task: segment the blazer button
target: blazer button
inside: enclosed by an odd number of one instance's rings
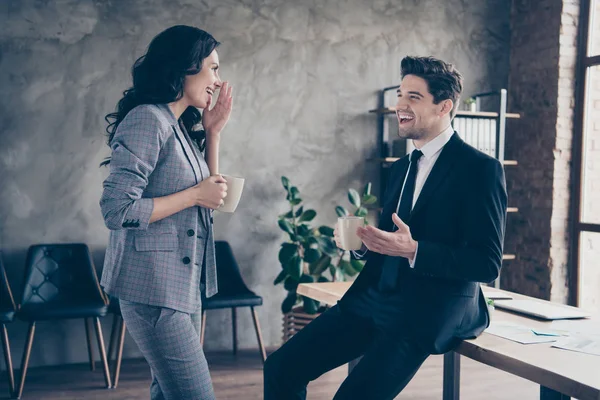
[[[187,231],[187,235],[190,237],[194,236],[195,234],[194,230],[190,229]]]
[[[188,264],[191,262],[190,258],[186,256],[187,257],[185,257],[182,259],[183,263],[187,265]]]

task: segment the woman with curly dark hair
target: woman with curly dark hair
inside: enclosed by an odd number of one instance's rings
[[[157,35],[150,44],[146,53],[136,61],[132,69],[133,87],[125,91],[114,113],[107,115],[111,157],[102,164],[110,166],[110,174],[105,181],[100,204],[105,223],[110,230],[110,239],[106,254],[101,284],[108,294],[119,301],[123,318],[132,336],[152,369],[151,399],[215,399],[206,359],[200,345],[198,316],[201,308],[201,290],[209,297],[217,293],[217,283],[212,211],[222,205],[227,192],[226,180],[218,174],[220,135],[230,116],[232,105],[232,88],[219,78],[218,42],[207,32],[190,26],[174,26]],[[217,89],[221,90],[217,101],[212,100]],[[197,127],[201,121],[203,129]]]

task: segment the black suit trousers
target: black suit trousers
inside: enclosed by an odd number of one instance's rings
[[[362,356],[361,360],[341,385],[333,400],[365,399],[374,400],[394,399],[409,382],[429,354],[425,351],[413,340],[403,335],[391,335],[392,330],[381,329],[375,320],[366,315],[358,315],[347,309],[334,306],[305,327],[268,358],[264,368],[264,400],[295,400],[306,399],[308,383],[329,371]]]

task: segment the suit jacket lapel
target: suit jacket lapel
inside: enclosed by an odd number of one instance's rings
[[[172,128],[175,133],[176,137],[183,149],[187,159],[194,172],[196,183],[198,183],[202,181],[200,168],[198,162],[196,161],[196,157],[190,144],[184,134],[176,126],[172,126]]]
[[[458,158],[456,154],[463,143],[456,132],[454,134],[442,150],[440,155],[427,178],[414,206],[411,212],[409,220],[425,205],[435,192],[436,188],[442,183],[444,179],[451,169],[453,165]]]
[[[189,163],[193,170],[195,177],[196,183],[202,182],[202,176],[199,164],[191,144],[187,139],[183,133],[174,125],[171,126],[176,136],[176,138],[182,147],[184,151],[186,157]],[[207,228],[209,227],[208,222],[202,210],[200,210],[199,215],[203,225]]]
[[[395,173],[390,170],[390,177],[396,179],[393,181],[389,181],[388,198],[383,200],[386,201],[382,210],[380,228],[387,231],[391,231],[393,224],[391,217],[396,210],[398,203],[401,190],[408,171],[409,161],[407,156],[397,168],[398,168],[398,172]]]

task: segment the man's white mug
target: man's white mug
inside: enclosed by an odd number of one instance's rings
[[[364,217],[351,216],[339,217],[337,226],[339,239],[340,243],[340,247],[345,250],[360,250],[362,246],[362,242],[360,238],[356,232],[358,228],[364,226]]]
[[[236,209],[240,200],[245,180],[244,178],[227,175],[222,175],[227,182],[227,195],[224,200],[224,204],[217,209],[217,210],[222,212],[233,213]]]

